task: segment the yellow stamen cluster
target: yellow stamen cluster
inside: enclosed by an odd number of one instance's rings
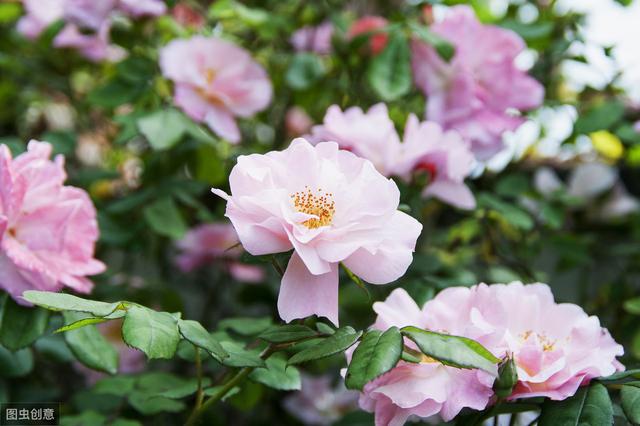
[[[295,209],[299,212],[317,216],[317,218],[310,218],[302,223],[308,228],[313,229],[330,225],[332,221],[335,210],[335,206],[332,193],[323,192],[322,189],[318,189],[315,194],[308,186],[305,186],[305,190],[294,193],[291,196]]]
[[[528,340],[534,333],[542,345],[543,351],[547,352],[554,350],[555,341],[551,341],[546,335],[542,334],[535,333],[532,330],[526,331],[520,335],[521,339],[524,341]]]

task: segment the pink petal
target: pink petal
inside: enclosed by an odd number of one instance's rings
[[[332,264],[330,272],[320,275],[314,275],[310,273],[299,256],[294,251],[292,255],[282,280],[278,300],[278,310],[281,318],[287,322],[300,318],[305,318],[312,315],[324,316],[338,327],[338,271],[337,264]]]
[[[215,106],[210,106],[204,118],[204,120],[209,127],[216,133],[223,138],[234,144],[239,143],[241,138],[241,135],[236,122],[232,114],[224,108]]]
[[[475,198],[473,194],[465,184],[461,182],[459,183],[447,180],[437,180],[427,186],[423,192],[423,195],[427,196],[432,195],[454,206],[464,209],[471,209],[475,208],[476,204]]]

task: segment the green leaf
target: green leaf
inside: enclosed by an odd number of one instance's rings
[[[29,348],[22,349],[13,353],[0,345],[0,376],[13,378],[14,377],[21,377],[30,373],[33,369],[33,354]]]
[[[249,378],[272,388],[280,390],[300,390],[301,384],[300,374],[297,368],[292,366],[288,365],[286,360],[279,357],[272,356],[266,360],[266,367],[258,368],[251,373]]]
[[[175,413],[183,411],[186,407],[184,403],[174,399],[158,396],[151,396],[145,393],[135,393],[129,396],[129,402],[132,407],[142,414],[147,416],[164,412],[170,412]]]
[[[143,307],[133,306],[129,308],[125,317],[122,329],[124,341],[129,345],[141,350],[146,354],[149,359],[160,358],[172,358],[176,351],[180,336],[176,320],[171,314],[164,312],[157,312]]]
[[[492,374],[497,372],[497,363],[501,361],[479,343],[471,339],[463,337],[423,330],[413,326],[409,326],[401,329],[402,334],[415,342],[423,353],[428,356],[447,365],[459,368],[471,369],[476,368],[484,370]]]
[[[196,378],[185,380],[180,384],[176,386],[173,386],[169,389],[164,390],[157,395],[159,396],[174,399],[180,399],[191,395],[197,392],[198,386],[198,382]],[[202,377],[202,386],[205,387],[211,385],[211,379],[207,377]]]
[[[60,426],[87,426],[85,425],[100,426],[105,425],[107,420],[105,416],[95,411],[85,411],[80,414],[71,416],[66,415],[61,417],[60,422]]]
[[[605,102],[594,107],[584,113],[579,115],[574,127],[577,134],[585,134],[601,130],[606,130],[612,128],[617,122],[621,120],[624,114],[625,106],[618,100]]]
[[[392,327],[383,332],[379,330],[371,330],[365,333],[354,352],[346,374],[345,383],[347,388],[361,390],[365,384],[371,381],[390,370],[397,364],[401,357],[403,349],[403,339],[397,327]]]
[[[297,53],[293,58],[285,75],[285,79],[288,86],[297,90],[301,90],[309,88],[325,74],[325,68],[320,58],[312,53],[303,52],[301,53]]]
[[[321,333],[327,335],[332,335],[334,334],[336,330],[329,325],[325,323],[321,322],[317,322],[319,323],[316,323],[316,329]]]
[[[21,16],[22,12],[20,5],[17,3],[2,3],[0,6],[0,24],[7,24],[12,22],[16,20]]]
[[[117,373],[118,367],[118,353],[94,325],[84,327],[66,332],[64,336],[69,347],[78,360],[86,366],[92,369],[102,371],[111,374]],[[81,320],[87,314],[74,312],[64,312],[63,315],[66,322],[71,323]]]
[[[573,397],[560,401],[556,401],[546,400],[542,407],[541,414],[538,424],[540,426],[563,426],[586,425],[613,425],[613,407],[607,389],[601,384],[595,384],[588,387],[581,387]]]
[[[324,358],[346,350],[354,344],[362,334],[362,331],[357,331],[348,326],[337,330],[336,330],[335,334],[324,339],[310,347],[306,348],[295,354],[290,358],[288,363],[291,365],[297,364],[308,361]]]
[[[267,329],[260,334],[257,338],[273,343],[291,342],[305,339],[317,336],[319,334],[307,326],[294,324],[274,326]]]
[[[217,394],[223,387],[221,384],[220,386],[216,386],[205,389],[204,390],[204,395],[209,396],[213,396]],[[232,397],[240,392],[240,387],[236,386],[227,392],[225,396],[221,398],[221,401],[226,401],[227,399]]]
[[[119,376],[107,377],[99,380],[93,387],[92,391],[98,394],[103,394],[121,396],[125,396],[133,392],[137,381],[137,377],[131,376],[117,375]]]
[[[30,345],[44,333],[48,323],[49,314],[46,310],[34,307],[30,308],[18,305],[12,298],[7,298],[2,308],[0,320],[0,343],[6,348],[13,351],[23,348]]]
[[[70,323],[55,330],[55,333],[59,333],[77,329],[89,325],[102,323],[114,319],[120,318],[125,315],[125,311],[118,310],[108,316],[104,317],[87,317]]]
[[[636,424],[640,424],[640,382],[635,382],[639,385],[626,385],[622,386],[620,396],[621,394],[621,404],[624,412],[626,416],[630,422]]]
[[[531,217],[528,213],[515,205],[511,203],[507,203],[494,195],[484,192],[478,196],[478,205],[495,211],[513,226],[528,231],[532,229],[534,225],[533,219]]]
[[[428,27],[414,24],[415,25],[411,25],[413,32],[417,37],[434,48],[440,57],[448,63],[455,54],[455,48],[451,43],[438,35],[430,31]]]
[[[626,311],[631,314],[638,315],[640,315],[640,297],[638,297],[625,301],[623,306]]]
[[[181,335],[187,340],[196,346],[201,348],[208,352],[212,356],[219,361],[229,356],[229,355],[223,348],[220,343],[213,338],[199,322],[190,320],[178,320],[178,327]]]
[[[153,230],[158,234],[176,240],[182,238],[187,231],[188,227],[179,209],[171,197],[165,196],[157,200],[142,210],[146,221]]]
[[[386,101],[391,101],[399,98],[409,92],[411,85],[411,74],[410,51],[407,39],[398,30],[390,33],[387,44],[383,51],[372,59],[368,69],[368,82],[380,98]]]
[[[621,371],[606,377],[602,377],[597,379],[598,381],[609,384],[618,382],[626,380],[640,379],[640,369],[631,369],[629,370]]]
[[[260,353],[257,351],[244,349],[241,345],[235,342],[227,341],[222,341],[221,344],[224,349],[229,355],[228,357],[222,360],[222,364],[232,367],[261,367],[265,366],[264,360],[260,357]]]
[[[109,315],[118,309],[126,309],[126,302],[120,302],[108,303],[80,298],[69,294],[30,290],[23,293],[23,298],[32,303],[50,310],[59,311],[76,311],[89,313],[99,317],[104,317]]]
[[[268,317],[255,318],[247,317],[238,317],[236,318],[230,318],[220,321],[219,326],[220,329],[229,329],[241,335],[248,336],[258,335],[264,331],[272,325],[272,320]]]
[[[179,142],[191,126],[191,122],[185,115],[173,108],[157,111],[138,119],[137,123],[140,131],[147,139],[152,147],[156,150],[165,150],[170,148]]]

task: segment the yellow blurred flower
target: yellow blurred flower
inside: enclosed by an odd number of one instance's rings
[[[594,132],[589,135],[596,151],[603,156],[612,160],[618,160],[624,153],[624,146],[617,136],[605,130],[603,130]]]

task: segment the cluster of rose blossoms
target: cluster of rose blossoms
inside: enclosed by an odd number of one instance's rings
[[[117,61],[126,56],[125,50],[118,46],[110,43],[110,32],[113,21],[118,15],[135,18],[159,16],[166,12],[166,4],[161,0],[23,0],[23,4],[27,13],[18,23],[18,31],[28,38],[35,39],[49,26],[55,22],[60,20],[64,21],[64,26],[53,40],[53,45],[58,48],[70,48],[76,50],[89,60],[96,61]]]
[[[444,62],[430,45],[413,40],[414,81],[428,97],[426,122],[410,115],[401,141],[384,103],[370,109],[329,107],[322,125],[312,127],[309,137],[296,139],[283,151],[240,156],[229,177],[230,195],[217,188],[212,191],[227,201],[226,214],[236,231],[218,224],[195,229],[180,243],[179,266],[186,271],[212,259],[223,258],[231,273],[241,270],[236,249],[229,250],[237,240],[253,256],[293,251],[283,276],[278,301],[278,312],[285,322],[318,314],[338,325],[339,268],[341,264],[370,284],[387,284],[402,277],[411,263],[422,224],[399,209],[400,191],[389,175],[409,180],[415,171],[426,170],[431,178],[424,192],[459,207],[474,208],[475,199],[464,183],[476,161],[482,161],[502,148],[501,134],[518,126],[524,119],[517,113],[541,105],[543,94],[542,86],[515,66],[514,59],[526,46],[513,32],[480,24],[468,7],[454,7],[444,20],[431,26],[432,31],[453,43],[456,54],[450,62]],[[446,289],[420,309],[402,288],[394,290],[386,301],[373,304],[378,317],[373,327],[382,330],[410,325],[475,339],[499,357],[514,357],[519,381],[509,399],[538,396],[564,400],[594,377],[605,376],[623,368],[615,359],[624,351],[595,319],[573,304],[556,304],[547,285],[513,283]],[[0,147],[0,286],[18,300],[24,289],[59,290],[64,286],[87,293],[92,286],[86,276],[103,272],[104,265],[92,257],[98,233],[95,209],[84,191],[63,185],[65,178],[62,157],[50,161],[51,145],[32,141],[27,152],[13,159],[5,146]],[[170,42],[160,53],[160,68],[174,83],[174,102],[194,120],[205,123],[220,136],[236,144],[242,138],[235,117],[247,117],[267,107],[272,97],[272,85],[265,70],[243,49],[219,38],[198,36]],[[420,363],[400,362],[395,368],[366,385],[360,399],[361,408],[375,412],[377,425],[401,425],[412,415],[427,418],[436,414],[448,422],[464,408],[483,409],[495,401],[492,389],[495,376],[484,371],[455,369],[425,356]],[[112,14],[122,12],[137,16],[164,13],[155,1],[111,1],[47,0],[56,7],[35,7],[25,0],[28,15],[18,25],[24,34],[35,37],[50,23],[61,18],[67,22],[56,43],[67,33],[94,38],[100,49],[77,47],[94,60],[107,58],[109,25]],[[294,38],[297,49],[326,49],[328,26]],[[349,36],[386,25],[381,19],[361,23]],[[387,40],[379,36],[371,46],[372,53],[380,52]],[[78,28],[94,28],[96,35],[84,36]],[[260,280],[245,269],[244,281]],[[313,37],[322,36],[320,48]]]

